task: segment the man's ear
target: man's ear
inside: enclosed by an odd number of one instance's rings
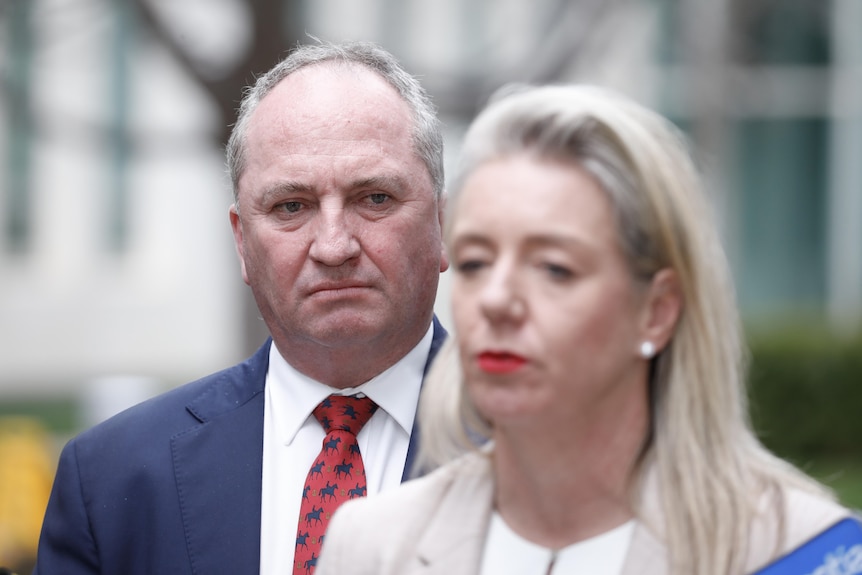
[[[245,283],[249,284],[248,274],[247,274],[244,254],[242,225],[236,204],[232,204],[229,209],[229,217],[233,233],[236,250],[240,260],[242,277]]]
[[[676,271],[665,267],[654,275],[647,290],[643,312],[641,329],[642,333],[641,341],[647,341],[653,344],[656,351],[661,351],[668,343],[673,336],[682,311],[683,303],[682,291]]]

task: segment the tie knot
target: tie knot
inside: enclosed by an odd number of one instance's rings
[[[339,395],[330,395],[325,399],[314,409],[313,414],[327,433],[338,430],[346,431],[356,435],[379,407],[368,397],[347,396]]]

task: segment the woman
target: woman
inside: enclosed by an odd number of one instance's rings
[[[426,385],[420,411],[426,460],[444,466],[396,491],[344,506],[331,524],[318,573],[438,573],[745,574],[763,566],[848,514],[821,485],[766,451],[747,424],[740,325],[727,265],[695,170],[678,133],[666,120],[620,96],[584,86],[508,90],[479,115],[466,135],[446,240],[453,266],[452,299],[455,336],[445,346]]]

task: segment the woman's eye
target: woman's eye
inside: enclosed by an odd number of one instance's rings
[[[484,265],[484,262],[477,260],[465,260],[457,264],[456,268],[458,272],[466,274],[477,271]]]
[[[574,272],[570,269],[564,266],[552,263],[548,263],[543,266],[549,275],[554,279],[561,280],[565,280],[570,279],[574,276]]]

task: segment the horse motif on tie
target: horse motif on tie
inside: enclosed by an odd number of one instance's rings
[[[351,488],[348,492],[348,496],[351,500],[356,497],[362,497],[366,495],[367,490],[366,486],[362,485],[361,487],[359,483],[357,483],[355,488]]]
[[[336,437],[331,439],[324,444],[324,451],[326,455],[331,451],[338,451],[338,444],[342,441],[340,437]]]
[[[309,536],[309,532],[307,530],[306,532],[298,535],[296,539],[296,546],[300,547],[309,548],[306,542]]]
[[[322,471],[325,462],[321,461],[313,466],[310,470],[309,474],[311,477],[320,476],[322,477]]]
[[[335,492],[338,487],[337,484],[330,485],[328,480],[326,486],[320,489],[320,500],[325,501],[335,499]]]
[[[310,574],[316,566],[318,557],[312,552],[311,558],[305,561],[304,566],[307,574],[311,575]]]
[[[351,470],[354,465],[351,461],[350,463],[343,459],[341,464],[335,466],[336,472],[335,478],[341,478],[342,474],[346,477],[351,477]]]
[[[306,513],[305,517],[307,525],[312,525],[316,522],[317,523],[322,523],[321,516],[323,512],[323,507],[319,508],[313,507],[311,512]]]

